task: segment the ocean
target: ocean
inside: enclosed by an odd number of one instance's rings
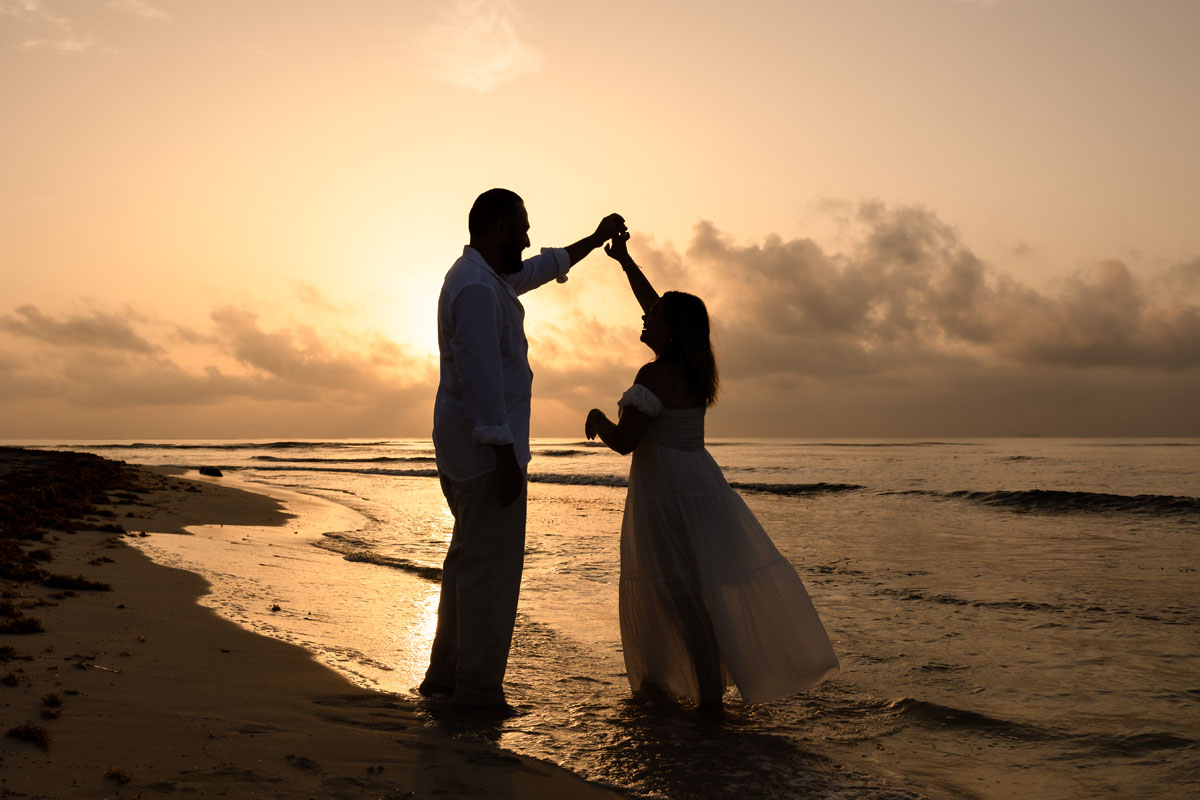
[[[584,440],[534,440],[530,475],[526,568],[506,690],[522,714],[485,730],[456,728],[430,707],[426,720],[463,737],[484,736],[513,751],[555,762],[585,777],[641,796],[661,798],[1194,798],[1200,791],[1200,440],[1025,438],[923,441],[715,440],[708,445],[716,460],[806,583],[841,660],[842,672],[818,688],[789,699],[757,706],[744,704],[731,689],[724,723],[714,724],[668,702],[634,702],[625,681],[617,616],[620,522],[629,460]],[[158,561],[205,574],[214,588],[202,602],[255,631],[294,642],[364,687],[415,697],[434,629],[440,567],[453,524],[441,496],[429,440],[39,442],[30,444],[91,452],[137,464],[224,470],[223,482],[288,498],[304,515],[279,528],[196,528],[193,535],[130,539]]]

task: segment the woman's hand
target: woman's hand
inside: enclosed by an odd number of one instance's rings
[[[612,239],[622,234],[628,236],[626,224],[624,219],[620,214],[614,213],[603,218],[597,227],[593,235],[593,247]]]
[[[588,440],[593,440],[598,435],[597,426],[599,421],[607,419],[601,410],[593,408],[588,413],[585,423],[585,435]]]
[[[630,258],[627,248],[627,243],[630,237],[629,232],[625,231],[617,234],[613,237],[611,243],[604,246],[604,250],[607,255],[623,265],[629,262]]]
[[[593,409],[588,413],[585,424],[585,434],[589,440],[599,438],[602,443],[619,454],[626,455],[633,451],[644,434],[650,419],[631,405],[622,409],[618,423],[612,422],[600,409]]]

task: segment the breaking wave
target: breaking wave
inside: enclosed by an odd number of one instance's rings
[[[400,570],[431,582],[440,582],[442,574],[441,567],[421,563],[404,558],[384,556],[369,549],[364,541],[342,533],[331,532],[323,534],[322,539],[312,543],[319,548],[341,554],[346,561],[371,564]]]
[[[312,464],[335,463],[342,464],[365,463],[434,463],[436,460],[434,456],[381,456],[366,458],[311,458],[261,455],[251,457],[250,460],[257,461]]]
[[[415,469],[391,468],[342,467],[306,465],[300,466],[264,466],[256,465],[247,468],[257,471],[288,472],[302,472],[350,473],[368,475],[388,475],[414,477],[437,477],[438,474],[436,468]]]
[[[1014,741],[1035,742],[1054,741],[1093,756],[1136,758],[1155,751],[1191,748],[1196,744],[1196,740],[1165,731],[1149,731],[1125,735],[1087,734],[1010,720],[980,712],[907,697],[881,704],[881,710],[912,723],[928,727],[938,727],[985,734]]]
[[[1148,494],[1128,495],[1075,491],[1033,489],[1013,491],[963,491],[941,492],[922,490],[909,490],[883,493],[885,494],[930,496],[935,498],[963,500],[1022,513],[1127,513],[1177,516],[1200,514],[1200,498],[1185,496]]]
[[[825,482],[802,484],[749,483],[731,482],[729,486],[741,491],[791,496],[809,495],[844,492],[864,489],[864,486],[856,484],[830,483]]]
[[[530,483],[541,483],[565,485],[580,485],[626,487],[629,481],[624,476],[608,475],[538,473],[532,473],[528,476]]]
[[[313,459],[302,462],[298,461],[296,466],[280,465],[256,465],[251,468],[258,471],[303,471],[413,477],[438,477],[436,468],[408,468],[321,466],[312,462],[354,463],[354,459]],[[789,496],[805,496],[861,490],[864,486],[856,484],[830,483],[755,483],[731,482],[730,486],[738,491]],[[563,473],[530,473],[528,478],[531,483],[562,485],[626,487],[629,482],[624,475]]]

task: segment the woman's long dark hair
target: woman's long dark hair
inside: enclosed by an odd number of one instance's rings
[[[719,387],[718,371],[710,338],[710,325],[706,307],[701,299],[693,295],[676,291],[667,291],[661,297],[665,322],[673,333],[667,349],[662,356],[680,365],[691,392],[709,408],[715,403]]]

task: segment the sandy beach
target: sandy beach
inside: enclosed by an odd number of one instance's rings
[[[192,573],[158,565],[126,543],[129,537],[185,535],[187,525],[282,525],[291,518],[286,505],[265,496],[88,456],[0,448],[0,679],[0,797],[61,798],[190,796],[254,798],[412,798],[435,797],[536,798],[616,798],[624,795],[590,784],[559,768],[499,750],[487,723],[456,719],[411,698],[360,689],[294,646],[249,632],[197,604],[208,584]]]

